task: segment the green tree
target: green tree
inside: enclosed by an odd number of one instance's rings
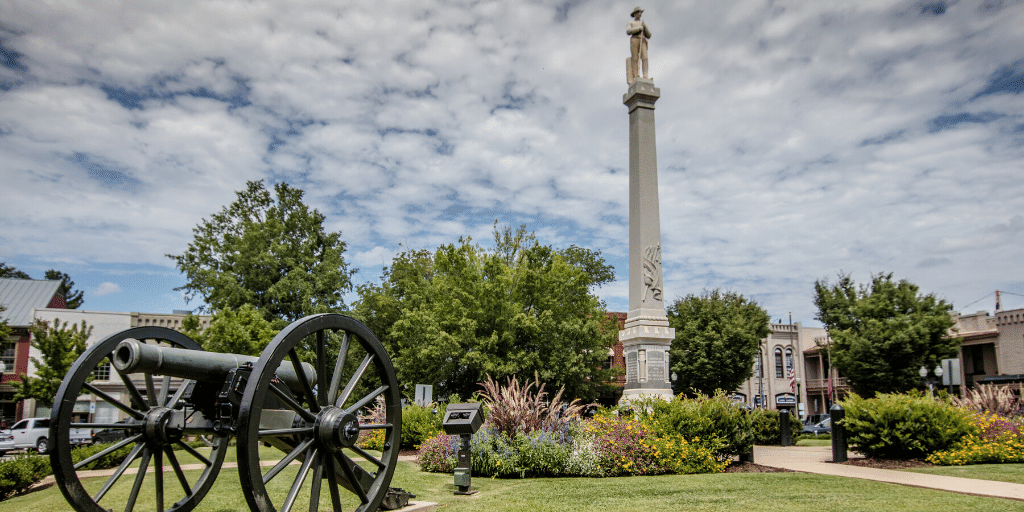
[[[0,305],[0,343],[5,343],[11,334],[12,330],[10,327],[6,318],[2,313],[7,309],[4,305]]]
[[[0,278],[21,279],[31,279],[28,274],[15,268],[16,267],[9,266],[4,262],[0,262]]]
[[[755,354],[758,352],[762,339],[768,336],[770,318],[767,312],[754,302],[733,291],[705,290],[700,296],[692,294],[678,299],[667,308],[669,323],[675,330],[675,338],[672,343],[669,354],[671,371],[676,373],[678,378],[673,384],[673,393],[700,394],[712,395],[718,390],[731,391],[752,375]]]
[[[21,375],[20,382],[12,382],[15,388],[14,400],[19,401],[31,398],[48,407],[52,407],[53,400],[63,379],[76,359],[85,351],[87,341],[93,329],[83,320],[80,325],[73,325],[69,328],[67,322],[62,323],[56,318],[52,326],[47,321],[38,320],[30,327],[31,337],[31,346],[38,349],[43,359],[32,357],[31,359],[36,368],[36,376]]]
[[[276,200],[264,187],[262,181],[249,181],[245,191],[237,192],[237,200],[193,229],[194,240],[182,255],[167,255],[186,276],[188,282],[175,290],[185,290],[187,301],[199,296],[207,303],[200,310],[215,311],[240,308],[244,304],[253,304],[268,321],[292,321],[310,314],[344,310],[343,293],[352,290],[350,270],[343,257],[346,247],[339,232],[326,233],[323,225],[324,215],[302,203],[303,191],[282,183],[275,186]]]
[[[245,304],[236,310],[224,309],[213,313],[209,327],[201,331],[198,317],[189,314],[182,322],[183,333],[199,343],[207,351],[256,356],[260,356],[264,349],[279,331],[251,304]]]
[[[499,381],[514,375],[527,377],[537,373],[542,381],[555,388],[566,385],[565,396],[593,399],[606,390],[614,371],[603,369],[608,360],[608,350],[617,337],[617,325],[606,316],[603,304],[590,290],[614,279],[612,270],[597,252],[577,247],[559,250],[539,243],[525,228],[494,229],[494,248],[485,249],[466,238],[433,251],[411,250],[400,253],[383,272],[382,283],[361,285],[354,311],[383,342],[393,360],[403,388],[420,382],[435,385],[435,396],[471,396],[488,375]]]
[[[55,269],[45,271],[44,278],[47,280],[57,280],[62,282],[61,287],[59,292],[65,296],[66,304],[67,309],[78,309],[84,302],[84,292],[81,290],[73,290],[75,284],[68,274],[59,271]]]
[[[931,294],[921,296],[918,286],[905,280],[894,281],[891,273],[873,275],[870,284],[857,287],[849,274],[839,273],[837,282],[832,285],[827,278],[815,282],[815,303],[818,308],[817,319],[825,325],[831,338],[832,363],[858,395],[870,397],[878,393],[902,392],[921,386],[918,370],[922,366],[934,368],[941,359],[954,356],[959,342],[947,334],[954,323],[950,315],[953,306]]]

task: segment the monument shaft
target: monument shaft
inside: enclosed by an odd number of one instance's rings
[[[642,396],[672,399],[668,351],[675,333],[669,326],[664,304],[656,151],[654,105],[661,93],[650,78],[635,78],[622,100],[629,110],[630,122],[630,201],[629,312],[619,338],[623,345],[626,362],[626,383],[621,401],[629,403],[630,399]]]

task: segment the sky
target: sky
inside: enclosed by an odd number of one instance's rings
[[[617,281],[594,290],[614,312],[628,310],[628,112],[622,101],[629,44],[625,29],[635,4],[610,1],[206,1],[144,2],[6,0],[0,3],[0,260],[40,278],[47,268],[65,271],[85,293],[84,310],[158,312],[195,308],[175,289],[186,282],[167,255],[185,252],[195,226],[231,202],[250,179],[303,188],[306,202],[326,215],[326,229],[341,232],[357,283],[380,281],[381,271],[402,248],[430,249],[468,235],[486,246],[494,224],[527,227],[546,245],[597,249],[616,270]],[[665,297],[669,300],[715,288],[730,289],[760,303],[774,319],[815,325],[814,282],[846,271],[860,284],[882,271],[913,282],[965,312],[995,309],[994,290],[1003,290],[1003,308],[1024,308],[1024,179],[1024,2],[1007,0],[671,1],[641,3],[650,30],[650,73],[661,92],[656,115]]]

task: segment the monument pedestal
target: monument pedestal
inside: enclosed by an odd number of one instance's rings
[[[669,325],[663,300],[663,285],[660,234],[660,216],[658,195],[654,105],[661,93],[651,78],[635,78],[622,100],[629,110],[630,122],[630,194],[629,309],[623,330],[618,335],[623,346],[626,369],[626,382],[620,404],[624,405],[639,397],[655,397],[671,400],[673,394],[670,381],[669,350],[676,333]]]

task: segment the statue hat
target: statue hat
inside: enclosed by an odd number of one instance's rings
[[[630,14],[632,16],[636,15],[638,11],[639,12],[642,13],[643,11],[643,10],[640,6],[636,6]]]

